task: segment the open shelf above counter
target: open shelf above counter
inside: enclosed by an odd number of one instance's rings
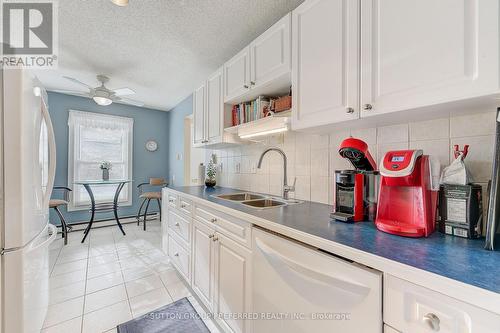
[[[273,113],[272,115],[256,120],[234,126],[228,127],[224,129],[225,132],[237,135],[242,139],[247,139],[253,137],[268,135],[287,131],[290,127],[290,124],[291,110],[279,113]]]

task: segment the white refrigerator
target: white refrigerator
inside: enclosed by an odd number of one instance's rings
[[[2,325],[1,333],[25,333],[40,332],[47,312],[49,291],[49,245],[56,238],[57,230],[54,226],[49,224],[49,202],[54,182],[56,161],[55,140],[51,121],[48,113],[47,94],[36,78],[27,70],[17,70],[10,69],[0,71],[2,88],[0,99],[2,122],[0,129],[1,135],[1,181],[0,185],[1,213],[1,301]]]

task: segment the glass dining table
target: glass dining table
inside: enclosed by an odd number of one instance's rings
[[[120,194],[122,190],[125,185],[132,182],[132,180],[87,180],[75,181],[74,184],[83,186],[86,190],[90,198],[91,204],[90,210],[91,216],[88,224],[84,232],[84,236],[81,242],[82,244],[89,234],[93,224],[96,213],[100,213],[109,212],[113,211],[116,222],[123,235],[126,235],[125,231],[124,231],[119,219],[118,212],[119,205],[118,203]],[[92,189],[93,186],[103,186],[106,185],[117,185],[114,196],[113,202],[108,202],[96,203],[94,195]]]

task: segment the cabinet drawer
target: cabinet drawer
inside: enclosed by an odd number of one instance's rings
[[[212,210],[212,209],[202,206],[196,205],[195,210],[195,218],[201,221],[215,226],[217,231],[236,241],[237,241],[250,248],[251,246],[251,224],[245,221],[224,213]]]
[[[170,210],[168,214],[169,214],[168,221],[168,226],[170,230],[176,234],[189,245],[190,243],[190,223],[189,219],[185,218],[178,214],[174,211]]]
[[[178,210],[183,213],[190,217],[191,217],[192,213],[192,202],[182,197],[179,197],[178,202],[179,202],[178,206]]]
[[[384,290],[384,322],[402,332],[409,333],[490,333],[497,332],[500,325],[500,316],[426,288],[386,274]]]
[[[177,208],[178,206],[178,199],[177,195],[169,193],[167,193],[167,199],[168,207],[173,208]]]
[[[174,235],[169,234],[168,241],[168,254],[173,264],[186,281],[190,283],[190,255],[188,251],[183,248],[180,244],[180,242],[176,239]]]

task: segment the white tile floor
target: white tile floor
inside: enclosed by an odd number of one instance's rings
[[[51,245],[50,305],[44,325],[43,333],[91,333],[116,332],[117,325],[156,309],[184,297],[188,298],[199,313],[204,311],[180,278],[161,249],[161,234],[159,221],[148,222],[148,230],[144,231],[134,223],[124,225],[126,236],[122,235],[116,226],[92,230],[85,243],[81,244],[82,232],[74,232],[70,234],[68,245],[64,246],[60,238]],[[211,321],[205,321],[211,332],[219,332]]]

